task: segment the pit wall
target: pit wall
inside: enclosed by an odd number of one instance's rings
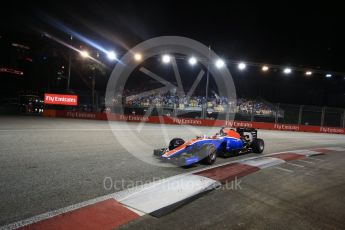
[[[128,115],[112,114],[89,112],[64,111],[60,110],[44,110],[43,116],[48,117],[56,117],[71,118],[82,119],[105,120],[135,122],[159,123],[170,124],[190,125],[201,126],[216,126],[223,127],[221,126],[234,127],[243,127],[261,129],[290,131],[309,132],[324,133],[345,134],[345,128],[327,127],[315,126],[303,125],[287,124],[273,123],[261,122],[239,121],[212,120],[206,119],[179,118],[164,116],[151,116],[147,117],[135,115]]]

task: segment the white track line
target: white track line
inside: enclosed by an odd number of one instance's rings
[[[287,162],[286,163],[286,164],[291,165],[297,167],[304,168],[305,166],[293,163]]]
[[[326,149],[332,150],[335,151],[345,151],[345,148],[343,147],[327,147]]]
[[[308,158],[308,159],[322,162],[326,160],[315,158]]]
[[[287,172],[292,173],[295,171],[287,169],[277,166],[275,167],[274,168]]]
[[[312,164],[316,164],[314,162],[303,160],[296,160],[298,161],[307,163]]]

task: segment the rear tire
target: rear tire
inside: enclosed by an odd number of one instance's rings
[[[251,147],[254,153],[262,153],[264,150],[264,142],[263,140],[258,138],[259,139],[256,139],[252,142]]]
[[[205,145],[205,146],[204,148],[203,146],[201,152],[202,150],[205,154],[207,156],[200,161],[203,163],[209,165],[211,165],[215,163],[217,157],[216,148],[215,149],[214,145]]]

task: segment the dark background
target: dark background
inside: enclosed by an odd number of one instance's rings
[[[268,73],[263,74],[258,67],[250,67],[242,73],[233,65],[228,65],[233,76],[239,96],[254,98],[260,97],[272,102],[319,105],[345,107],[345,69],[343,65],[345,46],[344,26],[345,18],[342,5],[329,2],[303,4],[299,2],[283,1],[273,4],[269,2],[181,1],[62,1],[51,2],[28,1],[24,2],[11,2],[2,6],[0,35],[1,47],[1,66],[11,66],[23,70],[25,74],[21,77],[1,73],[1,90],[7,94],[22,89],[44,92],[54,89],[65,89],[65,79],[56,80],[58,73],[62,66],[66,67],[69,49],[41,35],[46,32],[64,41],[69,42],[69,29],[84,36],[107,49],[114,49],[121,56],[126,50],[144,40],[161,35],[178,35],[192,38],[210,46],[221,57],[237,61],[242,60],[246,61],[296,67],[307,67],[325,71],[344,72],[328,79],[322,74],[315,74],[307,79],[302,72],[295,72],[287,77],[281,73],[281,69],[273,69]],[[72,79],[71,88],[78,90],[90,90],[89,73],[78,65],[79,61],[76,57],[76,63],[72,69]],[[97,78],[96,89],[100,92],[104,92],[107,80],[114,63],[106,63],[108,68],[106,76]],[[19,55],[10,45],[13,42],[29,45],[31,49]],[[88,45],[75,38],[72,43],[77,47]],[[28,56],[32,61],[27,61]]]

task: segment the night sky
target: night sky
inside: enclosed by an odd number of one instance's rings
[[[105,47],[112,47],[116,50],[122,52],[144,40],[161,35],[177,35],[189,37],[211,46],[216,53],[224,58],[254,62],[301,67],[309,67],[317,69],[344,72],[344,76],[338,76],[326,85],[322,76],[313,76],[313,81],[304,79],[303,74],[294,74],[289,81],[276,74],[265,78],[253,70],[247,72],[246,83],[241,82],[241,93],[250,96],[260,96],[274,102],[322,104],[345,106],[344,87],[345,68],[343,64],[345,48],[345,35],[344,31],[345,17],[341,3],[316,3],[302,4],[301,2],[281,1],[274,4],[268,2],[220,1],[136,1],[77,1],[71,2],[57,1],[52,4],[50,0],[43,2],[27,1],[2,8],[1,21],[1,31],[10,34],[23,34],[26,38],[35,41],[35,36],[41,32],[48,32],[65,40],[69,37],[57,24],[66,26],[74,31],[83,35]],[[309,93],[290,96],[291,91],[304,91]],[[236,70],[232,70],[234,77],[241,78]],[[264,93],[270,88],[277,88],[269,93]],[[287,88],[281,89],[283,83]],[[319,94],[323,95],[314,100]],[[333,97],[337,98],[335,104]],[[261,90],[256,89],[260,86]]]

